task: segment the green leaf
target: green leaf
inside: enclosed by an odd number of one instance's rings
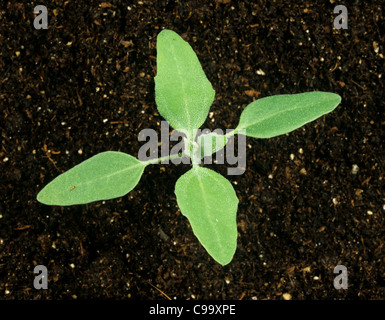
[[[220,264],[225,265],[231,261],[235,252],[237,244],[237,234],[236,215],[238,203],[238,199],[231,183],[221,175],[210,169],[197,166],[195,166],[178,179],[175,188],[175,192],[178,204],[183,215],[187,217],[194,233],[203,246],[212,257]]]
[[[186,130],[191,134],[193,129],[197,129],[203,124],[207,117],[209,109],[214,99],[215,92],[207,78],[195,53],[189,44],[182,39],[178,34],[170,30],[162,30],[157,37],[157,74],[155,78],[155,97],[159,113],[167,120],[174,129]]]
[[[315,119],[334,110],[341,101],[341,97],[337,94],[326,92],[319,92],[315,91],[306,93],[278,95],[263,98],[255,101],[248,105],[242,112],[238,126],[235,130],[246,129],[246,135],[251,137],[260,138],[269,138],[290,132]]]
[[[201,134],[198,138],[198,143],[200,147],[201,157],[201,158],[209,156],[224,148],[224,147],[228,141],[227,137],[224,135],[217,134],[216,132],[211,132],[207,134]]]
[[[120,197],[131,191],[138,183],[146,165],[127,153],[109,151],[100,153],[88,159],[57,177],[43,188],[37,196],[37,200],[43,204],[64,206],[89,203],[94,201],[105,200]]]

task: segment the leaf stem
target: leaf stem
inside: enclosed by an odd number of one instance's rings
[[[144,165],[146,166],[150,164],[155,164],[159,162],[161,162],[165,160],[170,160],[178,158],[183,157],[186,155],[182,153],[177,153],[179,154],[175,154],[162,157],[148,160],[146,161],[141,161],[143,164]]]

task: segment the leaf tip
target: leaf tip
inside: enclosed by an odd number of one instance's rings
[[[36,199],[37,201],[43,204],[48,205],[47,199],[46,199],[44,190],[46,188],[43,188],[43,189],[39,191],[36,197]]]

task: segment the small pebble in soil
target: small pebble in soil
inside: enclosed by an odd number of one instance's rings
[[[359,169],[358,165],[354,164],[353,163],[351,173],[354,175],[358,173]]]
[[[292,298],[291,294],[289,293],[284,293],[282,296],[284,300],[291,300]]]

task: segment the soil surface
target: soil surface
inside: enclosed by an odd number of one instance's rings
[[[45,0],[40,3],[48,8],[48,29],[34,29],[34,4],[24,1],[0,1],[0,113],[1,135],[0,160],[0,299],[244,299],[385,299],[385,179],[384,54],[384,1],[342,1],[348,10],[348,29],[337,29],[333,26],[335,1],[318,1],[314,4],[297,1],[115,1]],[[99,152],[110,150],[121,151],[136,156],[142,143],[137,140],[140,130],[150,127],[160,132],[161,117],[157,112],[154,96],[154,77],[156,73],[156,36],[164,28],[173,29],[191,44],[217,94],[204,128],[235,128],[244,107],[255,99],[276,94],[295,93],[318,90],[334,92],[342,95],[342,103],[335,111],[289,134],[270,139],[247,139],[247,171],[241,176],[228,176],[240,200],[237,217],[238,247],[232,262],[224,267],[214,261],[196,239],[187,220],[179,211],[174,194],[175,181],[191,167],[187,165],[155,165],[147,167],[138,186],[126,196],[113,200],[69,207],[46,206],[36,202],[36,194],[53,178]],[[45,265],[48,270],[48,290],[36,290],[33,285],[35,265]],[[348,273],[348,289],[335,290],[333,269],[338,265],[346,266]],[[226,176],[227,165],[209,165],[218,172]]]

